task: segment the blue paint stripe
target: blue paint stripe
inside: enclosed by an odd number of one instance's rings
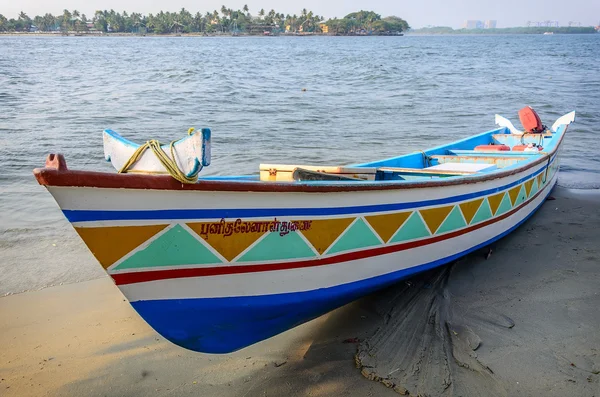
[[[381,204],[377,205],[356,206],[321,208],[278,208],[218,209],[182,209],[160,210],[63,210],[65,217],[71,222],[108,221],[113,220],[155,220],[200,219],[241,218],[275,217],[294,216],[325,216],[383,212],[418,208],[430,206],[448,204],[476,198],[488,195],[511,188],[545,171],[545,167],[536,172],[507,185],[492,189],[440,199],[406,203]]]
[[[541,203],[522,220],[506,231],[484,242],[459,253],[431,262],[407,269],[337,286],[309,291],[244,297],[168,299],[138,301],[130,302],[143,319],[164,337],[174,343],[191,350],[208,353],[228,353],[268,338],[319,316],[365,295],[381,289],[413,275],[448,263],[501,239],[525,222],[544,204],[546,198],[552,190],[547,186],[548,190]]]

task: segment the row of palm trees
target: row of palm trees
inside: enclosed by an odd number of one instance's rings
[[[31,18],[22,11],[17,18],[9,20],[0,14],[0,32],[28,32],[34,30],[46,32],[58,31],[67,32],[84,32],[92,30],[100,32],[154,33],[158,34],[173,33],[194,33],[238,32],[254,33],[286,31],[291,33],[300,32],[307,33],[324,31],[336,34],[353,34],[399,32],[409,30],[409,25],[405,20],[394,16],[383,18],[372,11],[361,11],[349,14],[340,19],[336,18],[324,22],[322,17],[304,8],[299,15],[279,13],[272,9],[268,13],[262,8],[255,17],[250,12],[248,6],[244,5],[242,9],[234,10],[223,5],[219,11],[192,14],[184,8],[177,12],[161,12],[154,14],[133,13],[97,10],[91,20],[77,10],[70,11],[65,9],[62,15],[56,16],[48,13]]]
[[[104,32],[144,32],[161,34],[174,32],[183,33],[201,32],[206,33],[239,31],[248,33],[257,28],[266,28],[270,31],[287,29],[291,32],[319,32],[319,23],[323,18],[304,8],[300,13],[291,15],[277,12],[273,9],[267,12],[262,8],[255,17],[250,12],[246,4],[241,10],[234,10],[225,6],[211,12],[193,14],[184,8],[177,12],[162,12],[145,15],[134,12],[130,14],[126,12],[120,13],[113,10],[97,10],[91,20],[77,10],[71,11],[65,9],[62,15],[56,16],[48,13],[31,18],[22,11],[17,18],[9,20],[0,14],[0,31],[19,31],[26,32],[37,30],[46,32],[57,31],[85,31],[94,30]]]

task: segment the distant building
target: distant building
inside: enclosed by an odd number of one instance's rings
[[[478,20],[468,20],[464,22],[463,28],[468,29],[483,29],[484,25],[482,21]]]
[[[467,20],[463,25],[464,30],[465,29],[495,29],[497,25],[497,21],[495,20],[487,20],[484,22],[480,20]]]
[[[497,25],[497,21],[495,20],[486,20],[484,28],[487,29],[495,29]]]
[[[476,26],[478,21],[472,20],[468,20],[463,24],[463,28],[466,29],[476,29]]]
[[[322,32],[326,34],[329,33],[329,29],[327,23],[326,25],[326,21],[321,21],[320,23],[319,21],[319,26]]]

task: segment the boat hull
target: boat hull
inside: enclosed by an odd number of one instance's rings
[[[210,353],[231,352],[272,336],[416,273],[445,264],[489,244],[514,230],[541,206],[557,180],[558,158],[556,150],[549,158],[500,177],[441,187],[434,185],[411,189],[382,189],[320,193],[275,191],[269,192],[197,190],[102,188],[79,186],[47,186],[81,237],[140,315],[158,332],[170,341],[188,349]]]
[[[228,353],[269,338],[373,292],[391,285],[414,274],[447,264],[469,253],[486,246],[507,235],[528,219],[543,204],[556,180],[556,178],[532,200],[513,215],[514,219],[509,220],[502,225],[495,225],[476,241],[484,240],[462,251],[425,263],[377,276],[332,287],[300,292],[237,297],[176,299],[149,300],[132,302],[132,305],[142,318],[160,334],[175,344],[191,350],[208,353]],[[378,262],[383,263],[383,268],[388,263],[401,267],[404,253],[400,252],[379,258],[369,258],[369,266],[378,267]],[[342,271],[352,271],[352,267],[368,265],[363,260],[347,261]],[[202,288],[200,283],[180,286],[186,289]],[[287,277],[302,277],[297,274],[293,275],[281,275]],[[175,284],[166,288],[178,288]]]

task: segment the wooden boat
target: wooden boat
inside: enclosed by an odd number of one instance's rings
[[[180,183],[167,175],[121,174],[69,170],[62,155],[49,155],[45,168],[33,170],[38,182],[46,187],[87,246],[143,319],[168,340],[191,350],[212,353],[231,352],[270,337],[413,274],[448,263],[497,240],[518,227],[540,207],[557,181],[560,149],[568,126],[575,118],[574,111],[560,118],[551,128],[539,133],[521,133],[507,120],[498,116],[499,128],[432,149],[383,160],[348,166],[306,166],[263,164],[259,175],[203,177],[193,184]],[[493,150],[504,145],[510,149],[525,145],[536,148],[530,151]]]

